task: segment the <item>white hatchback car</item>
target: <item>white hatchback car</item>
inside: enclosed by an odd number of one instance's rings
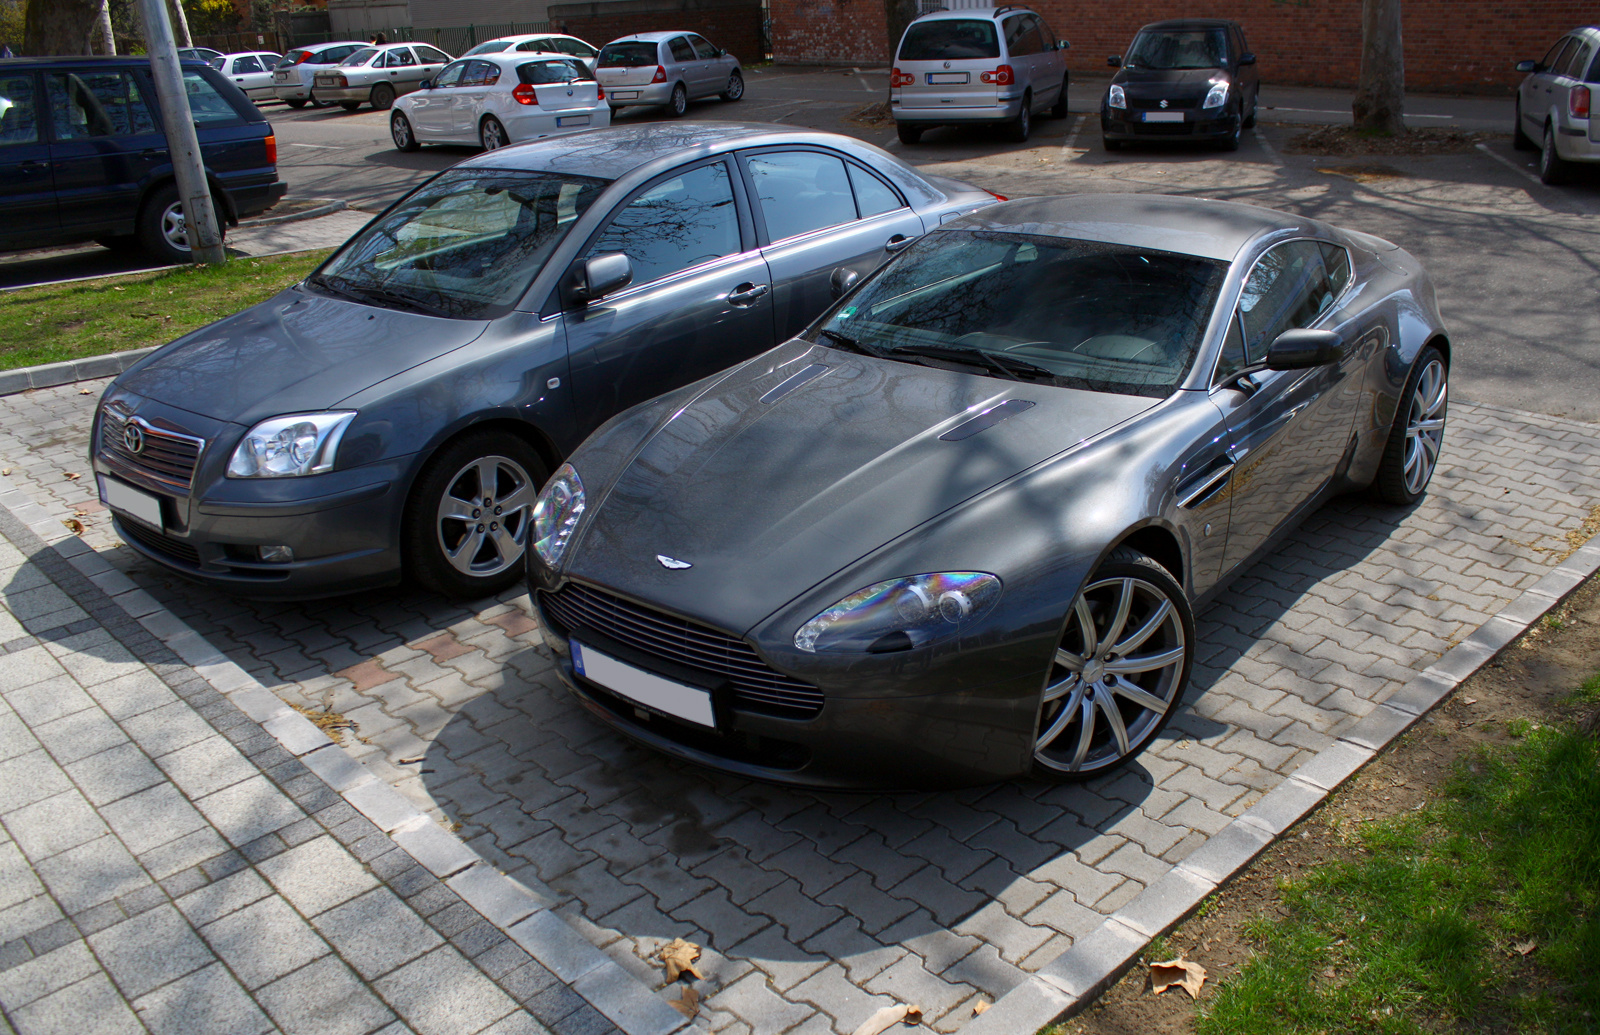
[[[592,74],[596,69],[597,49],[579,38],[567,35],[546,33],[505,36],[480,43],[463,53],[463,57],[514,51],[562,54],[581,60]]]
[[[897,48],[890,84],[890,108],[902,143],[915,144],[925,130],[944,125],[998,124],[1006,126],[1013,141],[1028,140],[1033,115],[1044,111],[1059,119],[1068,115],[1068,74],[1063,53],[1071,44],[1057,38],[1040,14],[1023,7],[1004,6],[996,8],[940,11],[919,17],[908,26]]]
[[[453,144],[477,143],[487,150],[561,134],[608,126],[611,114],[602,89],[578,58],[512,52],[459,59],[445,68],[434,81],[396,101],[389,125],[395,146],[402,151],[415,151],[423,143]]]
[[[242,52],[217,56],[208,63],[233,81],[250,98],[257,101],[275,99],[274,68],[282,60],[282,56],[273,52]]]

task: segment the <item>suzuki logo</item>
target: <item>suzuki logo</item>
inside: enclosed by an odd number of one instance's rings
[[[136,455],[142,452],[145,444],[144,435],[139,426],[130,422],[125,425],[123,433],[123,441],[126,449],[132,454]]]
[[[672,570],[682,570],[692,567],[691,563],[680,560],[664,555],[659,554],[655,557],[663,567]]]
[[[1159,108],[1165,109],[1169,107],[1169,102],[1164,99],[1159,102]]]

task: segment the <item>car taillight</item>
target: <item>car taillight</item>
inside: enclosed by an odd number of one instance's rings
[[[340,75],[335,77],[337,86],[341,88],[345,88],[349,85],[346,76]]]
[[[1010,199],[1006,196],[1002,195],[992,191],[986,190],[985,192],[990,194],[998,200],[1004,202]]]
[[[293,63],[294,65],[298,65],[307,61],[312,56],[308,53],[305,53],[296,58]]]
[[[275,166],[277,161],[277,146],[274,134],[268,134],[264,140],[266,154],[267,164]]]
[[[898,68],[893,68],[891,76],[891,87],[897,87],[906,86],[915,84],[916,80],[915,74],[904,73]]]
[[[658,65],[651,81],[653,83],[663,83],[667,81],[667,76],[664,66]]]
[[[597,83],[597,94],[598,92],[597,101],[605,101],[605,95],[603,87]]]
[[[997,85],[1010,85],[1015,82],[1014,69],[1008,65],[1001,65],[992,72],[983,72],[980,76],[980,81]]]
[[[1581,85],[1572,88],[1568,96],[1569,112],[1573,117],[1588,118],[1590,113],[1590,88]]]
[[[532,86],[528,84],[520,84],[513,89],[512,94],[513,98],[519,103],[525,105],[535,105],[537,102],[536,92]]]

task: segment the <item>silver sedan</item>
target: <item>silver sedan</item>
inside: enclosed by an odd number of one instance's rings
[[[435,76],[452,57],[426,44],[391,44],[364,48],[348,56],[338,65],[315,75],[312,88],[315,99],[324,102],[335,102],[351,112],[367,102],[376,110],[388,110],[397,97],[417,90],[422,82]]]
[[[738,59],[692,32],[652,32],[623,37],[601,48],[596,75],[613,109],[631,105],[666,105],[673,116],[683,116],[690,100],[717,96],[732,102],[743,96],[744,82]]]

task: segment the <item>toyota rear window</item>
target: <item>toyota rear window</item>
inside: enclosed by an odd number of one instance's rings
[[[657,45],[651,42],[608,43],[600,52],[598,62],[600,67],[638,67],[658,64]]]
[[[899,59],[904,61],[927,60],[999,58],[1000,54],[1000,43],[993,20],[954,19],[929,21],[912,24],[901,44]]]

